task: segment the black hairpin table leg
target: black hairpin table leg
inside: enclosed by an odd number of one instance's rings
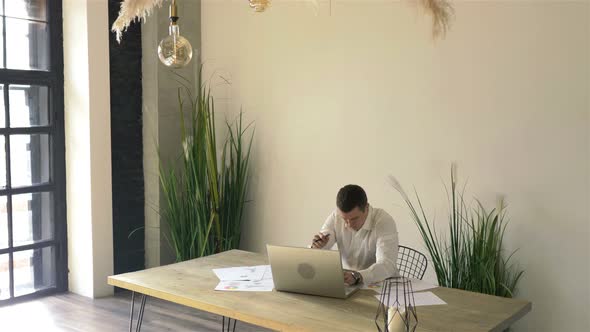
[[[222,332],[235,332],[236,324],[237,321],[228,317],[222,316]]]
[[[140,332],[144,313],[145,305],[147,299],[147,295],[143,294],[141,294],[142,297],[136,325],[136,332]],[[132,332],[133,328],[133,322],[134,324],[133,318],[134,314],[135,292],[132,292],[131,303],[130,317],[129,326],[129,332]]]

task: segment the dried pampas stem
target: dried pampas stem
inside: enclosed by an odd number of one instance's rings
[[[112,31],[116,33],[116,38],[119,43],[122,37],[123,32],[127,29],[132,22],[139,19],[144,19],[152,13],[154,7],[161,7],[164,0],[122,0],[118,18],[113,24]],[[454,11],[448,0],[417,0],[432,16],[433,25],[432,30],[434,38],[444,36],[450,27],[451,19]],[[250,4],[261,4],[261,8],[266,8],[270,2],[269,0],[249,0]],[[319,0],[305,0],[312,4],[317,14],[319,7]],[[331,0],[330,1],[330,12],[331,10]]]
[[[252,8],[257,12],[262,12],[264,11],[270,6],[271,0],[249,0],[250,6]]]
[[[116,33],[116,40],[120,43],[122,36],[122,34],[130,25],[134,20],[144,19],[151,14],[155,6],[161,7],[163,0],[124,0],[121,5],[118,17],[112,26],[112,31]]]
[[[433,37],[437,38],[445,35],[448,30],[450,26],[452,16],[454,12],[453,8],[447,0],[420,0],[421,3],[426,10],[429,11],[432,16],[433,25],[432,27]]]

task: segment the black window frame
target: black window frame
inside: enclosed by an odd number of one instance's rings
[[[68,290],[67,245],[65,146],[64,111],[64,80],[62,0],[46,0],[47,7],[49,38],[49,70],[20,70],[0,68],[0,85],[40,85],[49,87],[49,125],[20,128],[9,128],[9,104],[8,100],[9,88],[4,90],[6,128],[0,128],[0,136],[5,136],[6,162],[6,188],[0,188],[0,196],[7,196],[8,248],[0,249],[0,255],[9,254],[10,299],[0,300],[0,306]],[[10,136],[20,134],[49,134],[50,139],[51,177],[50,182],[41,184],[15,188],[11,188]],[[13,247],[12,196],[27,193],[42,193],[48,191],[53,193],[53,207],[54,229],[52,240],[45,240],[21,246]],[[13,252],[44,248],[53,246],[55,256],[55,286],[14,298],[14,279]],[[3,20],[3,37],[6,42],[6,20]],[[6,49],[9,45],[3,45],[4,63],[6,63]],[[0,0],[0,5],[4,6],[5,2],[10,0]]]

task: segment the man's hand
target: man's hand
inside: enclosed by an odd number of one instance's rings
[[[356,283],[356,279],[354,277],[353,273],[348,271],[347,271],[345,272],[344,273],[344,283],[349,286],[351,286],[355,284]]]
[[[319,233],[314,236],[311,247],[316,249],[320,249],[324,247],[328,243],[330,235],[331,234],[327,234]]]
[[[344,283],[348,285],[349,286],[355,285],[363,281],[363,278],[360,273],[352,271],[344,271]],[[355,279],[355,273],[357,277]]]

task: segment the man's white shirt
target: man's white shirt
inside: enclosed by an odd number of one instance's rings
[[[367,284],[383,280],[390,277],[399,275],[396,263],[398,254],[398,234],[394,220],[388,213],[381,209],[374,208],[369,205],[369,211],[364,225],[358,231],[345,227],[345,222],[339,215],[336,210],[330,214],[322,227],[321,232],[325,234],[330,233],[329,241],[323,249],[331,249],[336,243],[342,258],[343,268],[357,271],[363,276],[363,283]]]

